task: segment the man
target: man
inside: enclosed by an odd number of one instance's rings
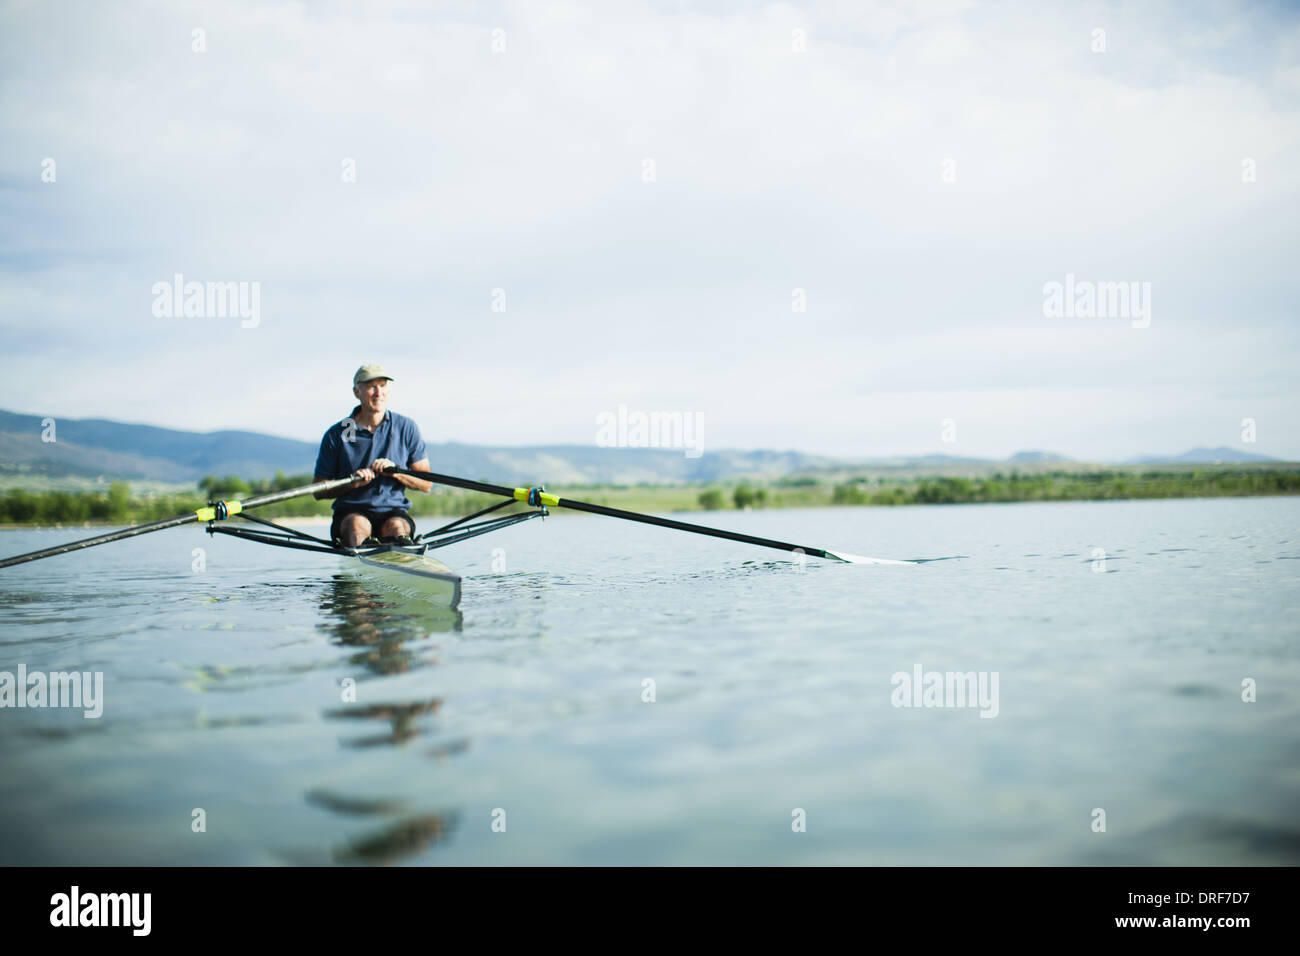
[[[393,380],[379,364],[367,364],[355,371],[353,393],[360,402],[348,418],[330,427],[323,436],[315,469],[315,481],[342,478],[354,473],[358,476],[352,485],[315,494],[316,499],[336,498],[330,539],[355,548],[372,536],[385,540],[414,536],[415,524],[409,513],[410,503],[404,493],[405,488],[429,492],[433,483],[403,475],[383,475],[385,471],[397,467],[428,472],[430,466],[420,431],[414,420],[388,410],[389,382]]]

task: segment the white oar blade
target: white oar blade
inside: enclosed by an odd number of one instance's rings
[[[846,563],[884,565],[912,565],[916,563],[912,561],[867,557],[838,552],[826,551],[826,555]]]

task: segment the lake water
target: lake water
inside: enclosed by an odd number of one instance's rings
[[[783,553],[588,515],[533,521],[439,552],[466,579],[460,613],[437,613],[371,593],[335,559],[177,529],[0,571],[0,670],[103,672],[103,716],[64,709],[0,709],[0,864],[1300,864],[1300,499],[1278,498],[731,512],[691,517],[695,521],[857,554],[941,560],[901,567],[830,564],[811,557],[802,571]],[[998,676],[994,706],[917,706],[899,677],[917,671]],[[0,554],[15,554],[95,532],[0,532]],[[207,570],[190,570],[201,546]]]

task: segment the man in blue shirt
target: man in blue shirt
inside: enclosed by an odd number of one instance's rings
[[[430,466],[420,430],[412,419],[387,410],[390,377],[379,364],[366,364],[355,372],[353,391],[360,403],[344,420],[330,427],[323,436],[315,469],[315,481],[343,478],[355,473],[358,477],[352,485],[314,495],[317,499],[336,498],[330,538],[349,547],[359,547],[367,538],[398,539],[415,535],[415,523],[409,514],[410,502],[405,495],[405,488],[429,492],[433,483],[403,475],[383,475],[389,468],[398,467],[428,472]]]

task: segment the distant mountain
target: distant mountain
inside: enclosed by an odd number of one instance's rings
[[[1008,463],[1026,464],[1030,463],[1069,462],[1074,460],[1053,452],[1035,450],[1018,452],[1007,459]]]
[[[289,475],[312,473],[318,449],[317,444],[241,431],[199,433],[101,420],[55,419],[55,442],[43,441],[42,416],[0,411],[0,476],[31,475],[47,478],[78,477],[192,483],[207,475],[237,475],[249,479],[270,478],[279,470]],[[682,449],[604,448],[589,446],[546,446],[511,448],[445,443],[428,445],[430,463],[434,471],[506,483],[548,482],[567,485],[696,482],[746,477],[766,478],[839,464],[837,459],[788,451],[717,451],[688,459]]]
[[[942,454],[929,454],[920,456],[910,457],[901,460],[908,464],[933,464],[940,465],[963,464],[981,464],[989,462],[989,459],[953,456]]]
[[[317,444],[244,431],[190,432],[102,420],[56,419],[54,443],[42,440],[42,417],[0,411],[0,484],[23,484],[29,475],[34,483],[74,485],[95,479],[192,483],[208,475],[237,475],[249,479],[311,473],[316,459]],[[826,478],[868,470],[891,474],[949,474],[996,469],[1000,464],[1045,465],[1072,460],[1047,451],[1020,451],[1004,462],[939,454],[851,460],[786,451],[719,450],[688,459],[682,449],[620,448],[568,445],[505,448],[454,443],[428,446],[433,471],[510,484],[541,482],[572,487],[587,484],[657,484],[774,479],[799,473]],[[1272,461],[1276,460],[1227,448],[1192,450],[1179,456],[1134,458],[1131,464],[1158,464]]]
[[[1275,458],[1241,451],[1230,447],[1223,446],[1216,448],[1197,448],[1175,456],[1149,456],[1129,459],[1126,463],[1133,464],[1213,464],[1226,463],[1269,462],[1280,461]]]
[[[109,478],[150,479],[173,482],[195,481],[208,474],[235,474],[250,478],[272,477],[278,469],[292,474],[311,471],[317,449],[308,443],[242,431],[198,433],[102,420],[54,419],[54,442],[44,441],[43,417],[0,411],[0,471],[56,475],[104,476]]]
[[[567,445],[506,448],[449,443],[427,446],[433,471],[513,484],[539,482],[569,485],[610,484],[628,485],[703,482],[739,478],[773,478],[799,471],[830,467],[839,463],[837,459],[788,451],[709,451],[696,458],[686,458],[682,449],[606,448],[582,445]]]

